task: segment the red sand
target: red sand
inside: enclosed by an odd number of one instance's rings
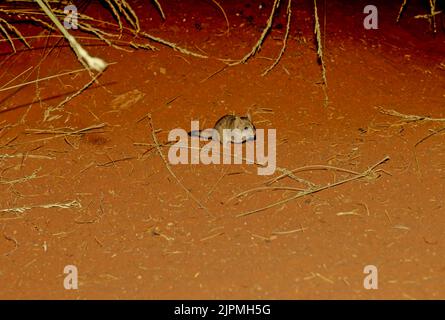
[[[440,122],[417,122],[396,125],[399,118],[382,114],[377,107],[439,118],[445,117],[445,36],[442,28],[434,38],[426,22],[412,17],[426,11],[421,7],[409,6],[398,26],[394,24],[399,4],[380,5],[379,30],[365,30],[362,25],[364,1],[349,5],[328,1],[325,48],[330,106],[325,109],[313,35],[313,9],[310,1],[294,3],[290,40],[281,62],[265,78],[260,75],[279,53],[285,29],[284,5],[259,54],[244,65],[228,68],[208,78],[225,65],[215,58],[242,58],[257,40],[272,6],[267,2],[263,9],[249,2],[228,1],[223,4],[231,24],[230,35],[223,35],[226,27],[222,12],[210,1],[163,1],[167,20],[162,22],[154,6],[135,5],[144,30],[197,52],[206,52],[211,59],[194,58],[158,45],[159,51],[124,52],[101,44],[88,46],[89,52],[114,63],[99,80],[103,87],[94,86],[69,102],[56,120],[43,122],[43,113],[90,81],[85,73],[67,76],[0,93],[0,209],[79,201],[81,208],[33,208],[22,213],[0,213],[0,298],[138,298],[163,299],[284,298],[288,299],[349,298],[445,298],[445,203],[444,130],[415,146],[430,130],[442,128]],[[159,141],[166,142],[168,131],[178,127],[188,129],[193,118],[208,126],[225,113],[245,113],[251,109],[257,127],[277,129],[277,165],[290,169],[316,164],[334,166],[362,172],[388,155],[390,160],[379,166],[379,177],[354,181],[248,216],[235,216],[293,195],[291,191],[256,192],[234,201],[226,201],[235,194],[263,185],[270,177],[258,176],[253,165],[173,165],[172,170],[207,210],[200,209],[169,173],[155,148],[141,144],[153,143],[147,118],[138,121],[150,112]],[[9,46],[2,44],[1,86],[31,66],[40,64],[40,78],[81,67],[63,41],[42,61],[55,42],[31,41],[35,49],[11,55]],[[68,127],[76,130],[103,123],[107,125],[93,133],[57,137],[53,134],[25,134],[28,129],[47,130]],[[297,174],[320,185],[349,177],[342,172],[313,170]],[[64,290],[64,266],[76,265],[79,272],[79,290]],[[376,265],[378,272],[378,290],[364,290],[364,266]],[[103,19],[111,19],[108,11],[90,6],[86,12]],[[288,178],[278,181],[275,186],[306,187]],[[27,157],[3,158],[5,154],[23,154]],[[33,174],[37,177],[7,183]],[[323,5],[318,10],[323,23]],[[28,80],[38,77],[35,71]]]

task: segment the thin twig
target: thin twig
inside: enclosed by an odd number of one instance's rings
[[[103,73],[103,70],[95,75],[81,88],[77,91],[71,95],[67,97],[55,107],[51,107],[46,109],[44,113],[44,120],[42,121],[48,121],[50,116],[51,112],[61,110],[64,106],[67,103],[74,98],[78,96],[92,85]]]
[[[317,9],[317,5],[316,0],[314,0],[314,8],[315,22],[314,33],[316,34],[317,46],[317,54],[319,58],[321,63],[323,84],[322,84],[324,95],[324,106],[327,107],[329,102],[328,96],[327,93],[327,86],[326,69],[324,60],[324,56],[322,43],[321,38],[321,34],[319,21]]]
[[[411,122],[432,121],[430,122],[445,122],[445,118],[436,118],[424,116],[405,114],[404,114],[392,109],[386,109],[382,107],[377,107],[378,110],[383,114],[401,118],[400,122],[408,123]]]
[[[64,209],[76,207],[74,208],[82,208],[81,203],[76,200],[60,203],[52,203],[48,204],[34,205],[18,207],[2,209],[1,208],[0,213],[4,212],[5,213],[9,212],[22,213],[28,210],[30,210],[36,208],[64,208]]]
[[[403,2],[399,10],[399,11],[398,15],[396,19],[396,23],[399,22],[401,15],[406,5],[407,1],[408,0],[403,0]]]
[[[84,128],[72,131],[66,131],[48,130],[26,129],[25,131],[26,133],[45,134],[56,134],[53,136],[47,137],[33,140],[29,141],[20,142],[13,144],[7,143],[11,146],[14,146],[32,143],[37,142],[44,141],[61,137],[72,135],[84,134],[85,133],[92,130],[102,128],[106,126],[106,125],[107,124],[103,123],[102,124],[94,125]]]
[[[256,192],[263,191],[272,190],[270,191],[277,190],[297,191],[298,192],[304,191],[307,189],[296,188],[294,187],[278,186],[276,187],[259,187],[247,190],[237,194],[228,199],[226,202],[229,202],[236,198],[238,198],[245,195]]]
[[[418,142],[413,146],[416,147],[421,143],[428,139],[429,138],[445,130],[445,127],[443,127],[437,130],[435,130],[431,133],[418,141]]]
[[[8,87],[4,87],[0,88],[0,92],[17,88],[42,81],[51,79],[66,75],[76,73],[83,72],[87,70],[83,68],[81,69],[79,69],[61,73],[54,75],[42,78],[37,79],[23,83],[18,84],[13,86]]]
[[[226,13],[222,6],[215,0],[211,0],[222,12],[226,21],[227,29],[225,33],[223,33],[228,35],[230,32],[230,26],[228,18]]]
[[[162,8],[162,7],[158,1],[159,0],[153,0],[156,5],[156,6],[160,12],[162,19],[165,20],[166,18],[166,17]]]

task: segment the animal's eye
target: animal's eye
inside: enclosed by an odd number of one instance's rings
[[[246,126],[244,129],[244,130],[248,130],[250,128]]]

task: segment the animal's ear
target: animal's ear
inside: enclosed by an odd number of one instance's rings
[[[247,115],[247,119],[251,122],[252,122],[252,118],[250,112],[248,112]]]

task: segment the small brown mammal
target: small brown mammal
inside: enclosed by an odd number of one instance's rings
[[[191,136],[197,136],[206,139],[219,140],[222,144],[231,143],[243,143],[251,140],[255,140],[256,134],[256,129],[252,121],[250,114],[247,114],[247,116],[227,115],[220,118],[215,124],[213,129],[200,130],[196,131],[192,131],[188,134]]]

